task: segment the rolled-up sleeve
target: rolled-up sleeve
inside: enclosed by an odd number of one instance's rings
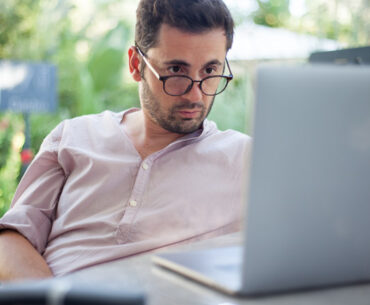
[[[63,132],[63,123],[61,123],[47,136],[43,142],[37,155],[27,170],[18,186],[9,210],[0,220],[0,230],[7,229],[12,229],[17,231],[27,238],[31,243],[40,253],[44,252],[55,214],[56,206],[66,178],[66,174],[58,160],[58,149]]]

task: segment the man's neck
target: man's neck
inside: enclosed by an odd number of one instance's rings
[[[167,131],[157,124],[145,116],[142,109],[141,110],[129,113],[124,116],[123,122],[123,126],[125,131],[133,143],[140,156],[144,159],[151,154],[162,149],[171,143],[183,136],[182,134],[174,133]]]

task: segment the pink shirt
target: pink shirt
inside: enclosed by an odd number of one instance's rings
[[[122,118],[125,112],[115,113],[107,111],[100,114],[84,116],[62,122],[46,137],[37,155],[18,186],[11,208],[0,221],[0,229],[12,228],[24,235],[44,257],[55,275],[61,275],[78,269],[185,241],[219,235],[237,230],[241,219],[243,203],[243,188],[246,169],[242,162],[249,153],[251,142],[249,137],[235,131],[219,131],[214,123],[206,120],[202,129],[181,138],[143,160],[122,128]]]

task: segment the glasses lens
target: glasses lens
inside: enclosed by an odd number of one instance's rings
[[[209,77],[204,79],[202,83],[202,91],[207,95],[215,95],[221,93],[226,87],[228,83],[227,78],[222,76],[217,76],[213,77]]]
[[[191,87],[192,81],[192,80],[186,77],[182,76],[172,76],[165,80],[165,86],[164,88],[166,92],[167,93],[171,95],[183,95],[188,89],[190,85]]]

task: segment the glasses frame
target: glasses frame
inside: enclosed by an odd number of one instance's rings
[[[186,94],[192,90],[194,83],[199,83],[199,87],[203,94],[207,96],[214,96],[219,94],[223,92],[227,87],[229,82],[233,79],[233,75],[230,66],[226,57],[225,56],[225,61],[228,69],[230,73],[229,75],[216,75],[208,76],[200,80],[194,80],[190,77],[186,75],[178,75],[162,76],[156,71],[140,48],[136,45],[136,49],[139,54],[143,59],[146,64],[147,64],[149,68],[159,81],[162,81],[163,85],[163,90],[167,95],[174,96],[181,96]],[[166,91],[165,87],[165,83],[168,79],[176,77],[180,77],[178,76],[183,77],[189,79],[191,82],[191,86],[190,84],[183,94],[171,94]],[[215,77],[220,77],[225,78],[227,82],[226,83],[225,87],[220,92],[213,94],[208,94],[203,91],[202,86],[202,85],[204,81],[212,78],[217,78]]]

